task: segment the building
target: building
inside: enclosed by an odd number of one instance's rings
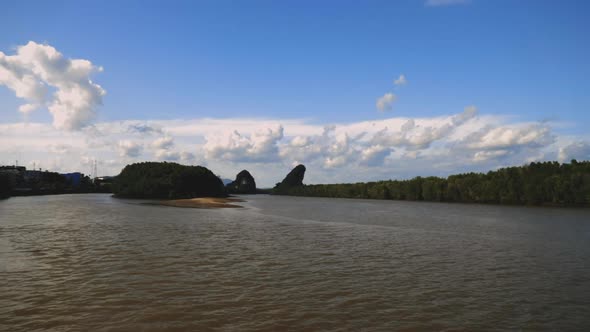
[[[81,181],[84,176],[82,173],[78,172],[72,172],[74,173],[70,173],[60,174],[66,178],[66,179],[72,186],[77,187],[80,185]]]

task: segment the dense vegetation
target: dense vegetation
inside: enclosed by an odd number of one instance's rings
[[[447,178],[431,177],[419,177],[402,181],[394,180],[364,183],[315,185],[295,186],[277,193],[290,195],[324,197],[359,198],[426,201],[534,205],[590,206],[590,162],[578,162],[573,159],[570,164],[560,164],[556,162],[546,162],[532,163],[526,166],[505,168],[483,174],[479,173],[473,173],[453,175]]]
[[[6,198],[10,197],[12,190],[13,184],[12,186],[11,180],[9,176],[5,174],[0,174],[0,199]]]
[[[97,192],[99,191],[88,176],[81,175],[78,182],[74,183],[65,176],[55,172],[42,171],[37,171],[27,175],[23,172],[15,173],[0,173],[0,198],[6,198],[10,196],[46,195],[50,194],[83,193]]]
[[[27,181],[23,181],[19,186],[27,187],[31,188],[31,192],[36,193],[55,194],[60,193],[64,193],[66,189],[70,187],[67,179],[62,175],[58,173],[54,172],[40,172],[38,178],[31,179]]]
[[[144,162],[127,165],[115,179],[113,185],[113,190],[114,194],[120,197],[147,198],[185,198],[209,196],[214,196],[216,197],[225,196],[225,191],[222,181],[213,173],[209,169],[199,166],[186,166],[175,163],[159,162]]]

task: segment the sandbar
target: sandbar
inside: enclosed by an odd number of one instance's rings
[[[242,206],[230,203],[244,202],[244,200],[236,198],[229,198],[207,197],[201,197],[199,198],[167,200],[158,202],[157,204],[162,205],[175,207],[190,208],[242,208]]]

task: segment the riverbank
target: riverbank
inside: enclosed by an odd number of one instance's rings
[[[539,162],[521,166],[503,168],[485,173],[471,173],[451,175],[445,178],[437,177],[417,177],[406,180],[389,180],[376,182],[304,185],[301,183],[276,185],[273,194],[294,196],[373,199],[461,203],[564,207],[590,207],[590,161],[579,162],[573,159],[571,163]]]
[[[236,198],[229,198],[207,197],[200,197],[202,198],[181,199],[160,201],[154,204],[167,206],[187,208],[242,208],[242,206],[233,203],[245,202],[244,200]]]

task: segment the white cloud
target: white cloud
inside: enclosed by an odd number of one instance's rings
[[[194,154],[189,152],[183,151],[184,152],[180,152],[180,160],[187,163],[191,163],[195,161],[196,158]]]
[[[468,136],[463,142],[464,146],[472,149],[491,150],[507,148],[526,147],[539,148],[551,144],[556,140],[548,126],[543,124],[528,124],[523,125],[496,127],[486,127]]]
[[[461,139],[451,143],[454,152],[467,154],[472,156],[472,161],[479,162],[495,160],[496,161],[520,163],[535,161],[544,159],[546,154],[542,151],[556,143],[556,137],[547,123],[517,123],[516,124],[496,125],[486,125],[476,130],[470,132]]]
[[[347,133],[342,133],[335,136],[326,147],[324,158],[324,162],[323,166],[327,168],[341,167],[350,161],[353,156],[354,152],[354,147],[352,143],[350,138]]]
[[[173,161],[178,161],[180,158],[180,153],[175,151],[161,150],[157,150],[155,154],[156,159],[160,160]]]
[[[407,82],[405,75],[401,74],[395,81],[394,79],[394,84],[398,86],[404,85],[408,83]]]
[[[317,160],[321,160],[321,167],[326,168],[331,168],[340,167],[350,162],[359,151],[360,146],[357,143],[362,135],[352,137],[345,131],[336,132],[336,126],[325,126],[321,135],[312,135],[304,138],[299,136],[292,139],[289,143],[280,145],[280,156],[287,162],[291,161],[306,162],[312,162]]]
[[[132,123],[127,126],[129,132],[133,133],[144,134],[163,134],[162,129],[157,126],[152,125],[145,123]]]
[[[433,7],[451,6],[454,5],[462,5],[470,3],[470,0],[427,0],[425,3],[426,6]]]
[[[291,140],[290,144],[295,147],[303,147],[308,146],[311,142],[310,138],[308,137],[301,136],[297,136]]]
[[[479,151],[474,154],[473,160],[477,162],[485,161],[496,158],[503,157],[510,153],[510,151],[508,150],[493,150],[491,151]]]
[[[384,111],[391,110],[394,102],[396,101],[397,97],[395,94],[391,93],[385,93],[383,96],[377,99],[376,106],[378,110],[383,112]]]
[[[48,147],[51,152],[59,154],[64,154],[70,152],[72,148],[72,146],[68,144],[57,144],[53,145],[49,145]]]
[[[5,86],[14,91],[16,96],[28,102],[18,108],[20,112],[27,114],[45,105],[53,117],[53,123],[56,128],[68,130],[78,130],[94,121],[96,107],[102,103],[102,97],[107,93],[104,89],[89,78],[91,74],[102,71],[102,67],[97,67],[87,60],[66,58],[52,46],[40,44],[31,41],[27,44],[17,47],[16,55],[10,55],[0,52],[0,84]],[[56,90],[50,99],[47,95],[51,87]]]
[[[167,150],[173,147],[174,143],[174,141],[172,137],[168,136],[164,136],[157,139],[152,142],[152,146],[157,149]]]
[[[387,156],[391,153],[393,149],[389,147],[387,147],[380,145],[374,145],[364,149],[361,153],[361,159],[360,164],[365,166],[374,167],[383,165]]]
[[[573,159],[582,160],[590,160],[590,143],[583,141],[577,141],[559,149],[558,154],[558,160],[561,162],[568,162]]]
[[[119,155],[122,157],[129,157],[133,158],[137,157],[141,154],[143,147],[141,144],[128,140],[124,140],[118,142]]]
[[[29,114],[36,110],[36,109],[40,108],[40,105],[38,104],[24,104],[20,106],[19,107],[18,111],[24,114]]]
[[[172,161],[186,163],[191,163],[195,161],[195,154],[185,151],[180,152],[176,151],[160,149],[156,151],[154,155],[157,160],[164,161]]]
[[[274,130],[268,128],[254,132],[250,135],[241,134],[236,130],[218,135],[213,135],[205,137],[207,141],[204,147],[208,158],[237,162],[270,162],[278,160],[278,149],[277,144],[283,137],[283,127],[281,126]]]
[[[399,147],[404,147],[410,150],[421,150],[429,148],[432,143],[446,138],[458,127],[462,125],[469,120],[473,119],[477,114],[477,109],[473,106],[467,106],[462,113],[438,121],[431,125],[416,125],[415,119],[409,119],[397,130],[390,130],[387,127],[375,133],[372,140],[373,144],[379,144],[384,146]]]

